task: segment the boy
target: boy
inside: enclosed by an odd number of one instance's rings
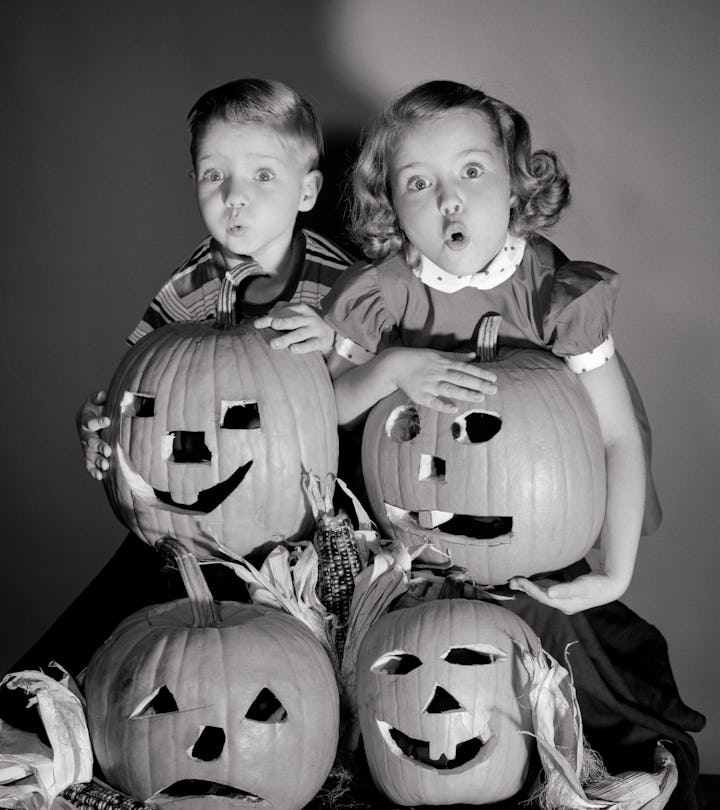
[[[249,278],[238,290],[237,305],[244,316],[255,316],[258,328],[269,326],[282,332],[270,342],[274,348],[288,347],[299,353],[330,350],[334,333],[316,312],[318,304],[352,259],[345,252],[320,235],[296,227],[297,213],[313,208],[323,180],[317,165],[324,146],[321,131],[312,107],[294,91],[279,82],[242,78],[209,91],[196,102],[189,114],[193,176],[200,213],[210,234],[162,287],[127,340],[133,344],[150,331],[172,321],[213,319],[220,282],[226,271],[241,262],[255,261],[266,274]],[[11,670],[41,668],[55,658],[74,676],[83,669],[92,653],[122,619],[141,607],[185,596],[179,577],[165,568],[161,555],[134,535],[129,535],[97,577]],[[109,467],[110,448],[97,433],[111,421],[102,413],[105,392],[96,392],[83,403],[76,419],[89,474],[100,481]],[[216,598],[243,599],[244,589],[239,579],[222,566],[207,566]],[[22,727],[28,720],[17,715],[7,690],[0,690],[0,716]]]
[[[290,88],[278,82],[256,79],[239,79],[206,92],[193,106],[188,116],[191,136],[192,175],[201,216],[209,234],[157,294],[127,341],[132,345],[155,328],[173,321],[199,321],[214,317],[220,283],[227,270],[250,259],[260,265],[265,275],[252,277],[239,289],[238,307],[244,316],[259,316],[255,325],[285,331],[270,342],[274,349],[286,347],[299,353],[330,350],[334,333],[317,312],[321,300],[352,258],[328,240],[312,232],[295,228],[298,212],[312,210],[323,182],[317,165],[324,145],[321,130],[310,104]],[[102,413],[106,392],[99,391],[89,396],[78,411],[77,423],[89,475],[100,481],[109,467],[110,447],[97,433],[110,422]]]

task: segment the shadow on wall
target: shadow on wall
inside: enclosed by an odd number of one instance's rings
[[[110,514],[101,488],[91,483],[84,470],[73,426],[74,411],[88,391],[103,386],[123,350],[125,338],[157,288],[204,234],[187,181],[189,162],[185,114],[205,90],[244,75],[285,80],[313,103],[327,133],[324,188],[316,209],[303,222],[346,245],[340,190],[355,153],[360,128],[374,111],[341,80],[326,56],[326,23],[331,0],[296,3],[279,0],[216,0],[207,6],[185,0],[99,4],[91,0],[77,0],[68,6],[33,1],[4,9],[0,54],[5,63],[4,108],[13,122],[33,122],[2,130],[2,151],[14,155],[2,188],[14,194],[3,207],[7,235],[2,246],[7,267],[20,268],[0,299],[0,317],[8,345],[18,346],[6,355],[6,375],[25,396],[2,398],[2,423],[13,427],[5,433],[0,483],[7,506],[4,516],[5,537],[23,537],[25,542],[8,544],[0,577],[0,671],[6,671],[72,601],[109,558],[125,532]],[[37,459],[42,459],[43,505],[39,510]],[[27,300],[34,302],[34,329],[27,329]]]

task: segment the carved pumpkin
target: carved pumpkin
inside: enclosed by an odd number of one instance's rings
[[[376,786],[395,803],[406,805],[486,804],[517,794],[526,778],[532,739],[520,731],[532,731],[532,718],[528,694],[530,678],[515,645],[539,653],[540,643],[534,632],[514,612],[475,600],[451,599],[433,601],[384,615],[368,632],[361,644],[356,670],[358,713],[369,768]]]
[[[604,449],[596,414],[584,387],[560,359],[547,352],[531,350],[506,350],[497,361],[480,363],[497,374],[498,393],[487,397],[480,407],[468,405],[456,414],[443,414],[408,401],[399,391],[377,404],[368,417],[363,436],[362,464],[370,506],[384,533],[413,547],[428,541],[451,556],[454,563],[467,568],[480,584],[501,584],[514,575],[530,575],[554,570],[581,559],[597,538],[604,518],[606,490]]]
[[[140,800],[177,808],[260,806],[292,810],[304,806],[323,784],[334,762],[338,735],[339,698],[332,666],[320,643],[302,623],[277,608],[228,602],[213,603],[195,563],[187,555],[180,566],[191,598],[143,609],[122,622],[91,660],[85,682],[89,730],[96,758],[109,784]]]
[[[173,323],[151,333],[129,350],[112,379],[105,408],[112,421],[104,436],[113,449],[112,468],[104,484],[113,509],[122,522],[151,545],[165,536],[174,537],[201,559],[217,557],[220,547],[242,556],[262,546],[303,536],[313,524],[313,516],[300,482],[304,469],[323,477],[336,471],[338,447],[334,394],[326,367],[319,353],[301,355],[269,348],[270,330],[257,331],[250,321],[220,329],[210,323]]]

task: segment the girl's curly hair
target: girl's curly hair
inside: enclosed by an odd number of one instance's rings
[[[570,201],[569,180],[554,152],[543,150],[532,151],[529,125],[525,117],[511,106],[469,86],[451,81],[438,80],[422,84],[400,97],[379,115],[364,137],[360,153],[351,172],[349,231],[351,237],[370,259],[379,260],[401,253],[411,268],[419,264],[419,253],[408,241],[399,224],[393,207],[389,185],[389,169],[390,157],[405,128],[416,122],[438,117],[453,109],[472,109],[484,114],[496,134],[497,144],[504,152],[510,177],[510,187],[517,200],[510,213],[510,230],[516,234],[526,236],[554,225]]]

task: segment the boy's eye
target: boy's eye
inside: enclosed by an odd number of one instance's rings
[[[421,191],[429,187],[429,182],[424,178],[415,176],[408,180],[407,185],[408,190],[415,191]]]
[[[479,177],[483,172],[482,167],[476,164],[472,164],[467,166],[463,169],[462,176],[466,178],[473,179]]]
[[[256,174],[256,179],[262,182],[266,182],[272,180],[275,175],[271,170],[267,169],[260,169]]]
[[[222,172],[218,170],[214,169],[209,169],[204,171],[201,177],[203,181],[207,181],[211,182],[223,180]]]

